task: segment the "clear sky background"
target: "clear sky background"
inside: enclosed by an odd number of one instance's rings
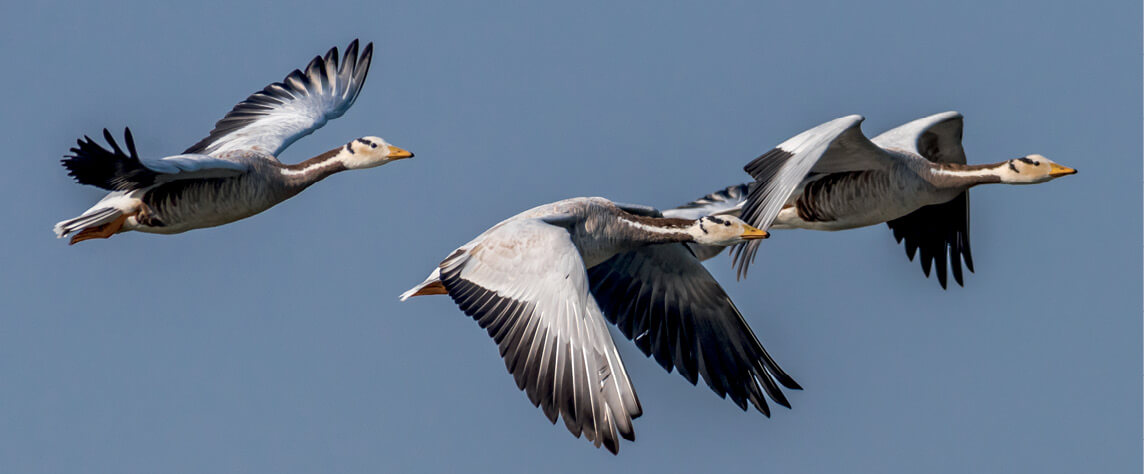
[[[6,225],[0,260],[0,472],[539,472],[1139,472],[1141,457],[1141,2],[987,2],[524,2],[479,7],[473,2],[108,2],[6,2],[0,6],[4,147],[0,208]],[[977,273],[946,292],[905,257],[885,226],[835,233],[784,231],[767,241],[749,279],[736,283],[726,256],[708,263],[777,361],[805,387],[768,420],[666,372],[622,338],[616,340],[645,410],[636,423],[637,440],[614,457],[548,423],[517,389],[490,339],[446,297],[396,300],[454,249],[496,222],[531,206],[567,197],[593,195],[668,208],[746,178],[744,163],[804,129],[845,114],[864,114],[869,137],[911,119],[950,109],[965,114],[965,145],[971,163],[993,162],[1037,152],[1080,170],[1078,175],[1036,186],[987,186],[973,190],[972,240]],[[57,162],[78,137],[131,126],[142,155],[175,154],[199,139],[237,102],[334,45],[342,48],[356,36],[377,46],[369,80],[354,109],[284,152],[283,161],[297,162],[360,136],[378,135],[417,154],[413,160],[333,177],[268,212],[224,227],[166,236],[132,233],[70,247],[50,234],[52,223],[81,213],[104,193],[73,183]]]

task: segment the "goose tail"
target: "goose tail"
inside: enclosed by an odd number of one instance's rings
[[[434,269],[427,279],[418,285],[400,295],[400,300],[405,301],[410,298],[416,296],[442,294],[448,294],[440,278],[440,273],[439,269]]]
[[[130,197],[125,192],[113,192],[78,217],[56,223],[53,230],[58,238],[72,237],[71,244],[93,238],[104,238],[109,237],[120,230],[130,215],[137,211],[138,200]]]
[[[63,238],[68,236],[85,230],[102,226],[113,222],[124,214],[120,209],[108,207],[90,210],[82,215],[72,219],[59,222],[53,228],[57,238]]]

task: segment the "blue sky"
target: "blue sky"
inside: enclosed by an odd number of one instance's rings
[[[477,5],[466,2],[186,2],[178,4],[62,2],[6,3],[0,20],[7,97],[0,119],[7,132],[0,210],[9,224],[0,266],[0,472],[386,472],[495,471],[968,472],[1137,472],[1141,457],[1141,7],[1138,2],[763,2],[643,3],[583,2]],[[884,225],[838,233],[775,231],[746,281],[736,282],[726,256],[708,263],[776,360],[806,388],[768,420],[666,372],[625,340],[617,341],[646,413],[636,421],[637,438],[614,457],[548,423],[516,388],[489,338],[445,297],[396,300],[456,247],[503,218],[534,205],[576,195],[670,207],[746,178],[742,165],[806,127],[858,112],[869,136],[915,118],[950,109],[966,115],[965,144],[971,164],[1041,153],[1081,173],[1037,187],[989,186],[973,190],[972,239],[976,269],[964,287],[944,291],[905,256]],[[103,193],[71,182],[57,162],[78,137],[131,125],[142,155],[174,154],[203,137],[233,104],[333,46],[357,37],[376,43],[374,65],[363,93],[349,113],[287,149],[282,160],[295,163],[357,137],[375,134],[416,153],[416,159],[336,176],[264,214],[224,227],[170,236],[127,234],[70,247],[51,236],[51,224],[85,210]]]

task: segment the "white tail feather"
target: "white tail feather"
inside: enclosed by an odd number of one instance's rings
[[[114,221],[124,213],[120,210],[115,208],[102,208],[98,209],[90,210],[78,217],[57,223],[53,229],[59,239],[91,227],[95,227],[109,223]]]
[[[138,210],[140,203],[139,199],[135,196],[136,192],[115,191],[108,194],[92,207],[78,217],[57,223],[53,229],[59,239],[84,229],[110,223],[124,214],[131,214]]]

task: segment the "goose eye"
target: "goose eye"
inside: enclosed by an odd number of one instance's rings
[[[371,148],[377,148],[377,144],[372,144],[371,142]]]

